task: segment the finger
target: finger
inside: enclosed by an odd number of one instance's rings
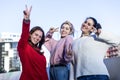
[[[70,53],[72,50],[72,46],[73,45],[69,44],[69,49],[68,47]]]
[[[27,5],[25,5],[26,9],[27,12],[28,10],[28,9]]]
[[[94,26],[93,28],[93,31],[96,32],[97,32],[97,30]]]
[[[59,27],[55,28],[58,29],[59,29]]]
[[[58,27],[54,29],[58,30],[60,28]]]
[[[72,55],[72,45],[70,43],[69,48],[69,54]]]
[[[32,7],[31,5],[29,12],[30,13],[32,9]]]
[[[51,26],[50,31],[53,31],[54,29],[54,27],[52,27]]]
[[[50,28],[54,28],[52,25]]]
[[[93,30],[97,30],[95,29],[97,28],[93,27],[92,26]]]
[[[54,29],[54,27],[50,27],[50,29]]]
[[[58,26],[57,28],[55,28],[56,33],[57,32],[59,28]]]
[[[27,14],[25,10],[23,11],[24,15],[28,15]]]

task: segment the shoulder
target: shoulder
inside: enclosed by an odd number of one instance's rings
[[[72,50],[74,54],[79,50],[80,38],[73,40],[72,45]]]
[[[65,37],[66,40],[70,40],[73,41],[73,37],[70,35],[69,35]]]
[[[72,38],[72,39],[74,38],[70,35],[69,35],[65,37],[68,38]]]
[[[72,44],[73,46],[78,44],[80,42],[80,38],[76,38],[78,39],[73,40]]]

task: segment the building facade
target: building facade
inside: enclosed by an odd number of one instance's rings
[[[20,34],[14,33],[10,33],[2,32],[4,33],[0,33],[0,66],[1,72],[4,71],[2,72],[7,72],[20,70],[20,61],[18,56],[17,47],[18,41],[20,38]]]

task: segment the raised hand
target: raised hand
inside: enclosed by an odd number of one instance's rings
[[[119,46],[114,46],[110,47],[107,51],[107,57],[109,57],[118,56],[119,52]]]
[[[23,11],[24,15],[24,19],[29,19],[32,8],[32,5],[29,10],[27,7],[27,6],[26,4],[26,9]]]
[[[93,33],[97,34],[98,36],[101,32],[101,28],[98,29],[94,28],[93,29]]]
[[[50,33],[58,32],[58,28],[59,30],[58,26],[57,28],[51,27],[49,30]]]

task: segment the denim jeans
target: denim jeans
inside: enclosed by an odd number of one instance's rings
[[[69,70],[67,66],[59,66],[55,67],[50,67],[50,80],[69,80]]]
[[[108,76],[106,75],[88,75],[86,76],[82,76],[77,78],[77,80],[110,80]]]

